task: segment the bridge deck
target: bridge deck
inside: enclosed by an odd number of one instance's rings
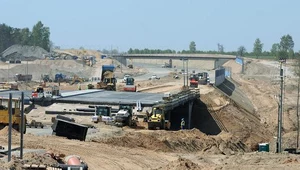
[[[182,58],[193,59],[204,59],[208,60],[223,59],[234,59],[237,57],[233,55],[209,54],[119,54],[117,55],[113,55],[113,57],[117,57],[132,58],[143,58],[160,59],[178,59]]]
[[[94,104],[107,104],[116,105],[120,103],[135,105],[137,101],[141,101],[141,103],[145,106],[151,106],[157,104],[158,101],[162,101],[163,94],[149,93],[144,93],[136,92],[138,93],[130,92],[118,92],[114,91],[96,90],[80,90],[76,91],[63,91],[61,92],[61,96],[57,96],[59,97],[53,99],[54,102],[61,103],[71,103]],[[17,98],[21,97],[21,91],[16,91],[11,90],[7,91],[0,91],[0,97],[7,98],[9,97],[9,93],[12,93],[13,98]],[[24,93],[24,98],[28,100],[31,96],[31,91],[23,91]]]
[[[142,93],[136,92],[138,93],[130,92],[123,92],[109,91],[99,90],[96,92],[92,92],[94,93],[76,95],[68,97],[64,97],[56,99],[55,102],[60,103],[73,103],[94,104],[107,104],[116,105],[120,103],[135,105],[137,101],[141,101],[142,104],[145,105],[151,106],[162,100],[163,94],[147,93]]]

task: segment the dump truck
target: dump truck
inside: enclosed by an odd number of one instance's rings
[[[204,85],[209,84],[210,81],[209,76],[207,72],[201,72],[203,73],[198,73],[199,81],[198,79],[198,84],[200,84]]]
[[[22,74],[17,74],[14,76],[14,80],[17,82],[18,81],[31,81],[32,79],[32,75],[30,74],[24,74],[26,75]]]
[[[126,82],[124,83],[126,83],[124,87],[124,91],[135,92],[137,91],[137,88],[134,84],[134,78],[130,77],[127,77]]]
[[[17,98],[13,98],[12,101],[12,128],[20,132],[21,128],[21,100]],[[4,127],[9,125],[9,109],[8,102],[9,104],[9,99],[5,98],[0,98],[0,129],[4,128]],[[25,135],[26,131],[26,126],[27,122],[26,117],[24,114],[23,125],[23,132]]]
[[[167,130],[170,129],[171,123],[169,117],[170,116],[169,112],[165,111],[163,106],[154,106],[152,109],[152,111],[148,120],[148,129],[154,129],[152,130],[159,129],[163,129]]]
[[[97,83],[97,89],[103,89],[107,90],[116,91],[116,83],[117,81],[115,77],[114,76],[115,66],[113,65],[103,65],[102,68],[101,81]]]

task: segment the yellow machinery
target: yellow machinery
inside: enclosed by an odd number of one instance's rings
[[[76,83],[82,83],[85,81],[83,79],[76,75],[75,74],[71,82],[70,81],[70,85],[72,85]]]
[[[103,89],[107,90],[116,91],[116,80],[113,75],[113,72],[109,71],[107,71],[102,75],[104,76],[103,81],[97,83],[97,89]]]
[[[0,83],[0,89],[17,90],[18,90],[18,84],[16,83],[10,83],[6,82],[8,83]]]
[[[171,123],[169,119],[170,114],[166,111],[165,111],[163,107],[153,107],[152,109],[152,113],[148,121],[148,129],[170,129]]]
[[[20,99],[12,99],[12,126],[15,130],[20,131],[21,129],[21,113],[20,109],[21,107],[21,103]],[[3,129],[4,127],[9,125],[9,109],[8,107],[9,99],[5,98],[0,98],[0,129]],[[27,119],[26,121],[26,117],[24,114],[24,119],[23,128],[24,130],[23,132],[25,135],[26,131],[26,125]]]

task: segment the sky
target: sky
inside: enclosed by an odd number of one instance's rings
[[[236,51],[239,46],[244,45],[248,52],[252,51],[255,39],[258,38],[264,43],[264,50],[270,51],[273,43],[279,43],[281,36],[288,34],[292,36],[295,43],[294,51],[300,51],[300,21],[299,12],[300,0],[225,0],[85,0],[53,0],[49,1],[35,0],[0,0],[0,23],[4,23],[10,26],[21,28],[27,27],[32,28],[38,21],[42,21],[45,26],[50,27],[51,39],[55,45],[64,48],[76,48],[83,47],[87,49],[109,49],[114,48],[120,51],[128,51],[129,48],[170,49],[178,51],[189,49],[189,43],[195,40],[197,50],[217,50],[218,42],[224,46],[225,51]]]

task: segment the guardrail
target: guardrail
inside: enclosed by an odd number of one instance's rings
[[[197,89],[190,89],[182,91],[179,93],[172,95],[169,97],[163,97],[164,101],[160,103],[153,106],[154,107],[164,107],[166,111],[167,110],[171,110],[180,105],[182,105],[189,101],[199,98],[200,98],[200,94],[199,89],[195,88]]]

